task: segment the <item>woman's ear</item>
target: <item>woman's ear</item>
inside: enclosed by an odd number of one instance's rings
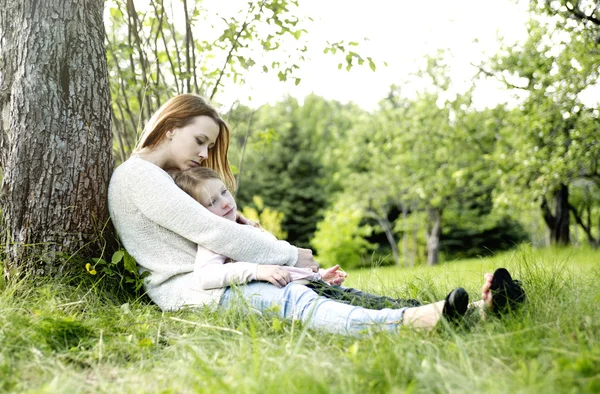
[[[170,140],[173,138],[174,134],[174,130],[168,130],[166,133],[166,137],[169,141]]]

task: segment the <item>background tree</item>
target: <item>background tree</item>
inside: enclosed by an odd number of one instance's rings
[[[500,200],[527,201],[536,202],[541,209],[553,244],[566,245],[570,243],[570,192],[580,178],[598,182],[598,166],[597,109],[582,100],[585,90],[597,84],[600,58],[595,39],[595,32],[577,24],[567,23],[562,17],[540,17],[535,15],[528,24],[529,38],[520,46],[506,48],[493,60],[493,68],[510,89],[521,92],[523,104],[512,118],[512,127],[503,130],[497,152],[503,173]]]
[[[245,139],[244,127],[252,127],[253,142],[246,153],[238,196],[240,204],[254,206],[254,196],[260,196],[265,205],[283,213],[282,229],[287,233],[287,241],[299,246],[309,247],[309,240],[313,234],[335,186],[331,181],[331,172],[325,161],[329,156],[327,152],[334,142],[344,123],[340,105],[334,102],[328,102],[315,96],[308,96],[302,106],[294,99],[290,98],[273,106],[264,106],[255,114],[253,124],[242,127],[241,142]],[[239,158],[240,153],[232,152],[233,163],[242,162]]]
[[[111,153],[110,101],[104,43],[103,0],[46,1],[42,4],[36,1],[6,0],[0,8],[0,31],[2,37],[0,51],[0,107],[3,115],[0,125],[1,164],[3,175],[0,201],[3,217],[3,242],[8,274],[18,270],[33,270],[37,273],[51,273],[64,268],[57,265],[56,252],[72,253],[81,250],[91,254],[98,253],[101,246],[94,241],[107,223],[107,187],[113,164]]]

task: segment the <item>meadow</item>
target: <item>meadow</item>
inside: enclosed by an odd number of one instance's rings
[[[136,300],[111,294],[99,286],[73,285],[61,280],[24,280],[18,283],[3,283],[0,295],[0,391],[38,393],[194,393],[463,393],[537,393],[600,392],[600,287],[597,283],[600,272],[600,252],[587,249],[558,249],[538,250],[522,247],[514,251],[488,258],[456,261],[432,268],[420,266],[408,269],[385,267],[350,272],[347,285],[391,296],[418,298],[427,301],[441,299],[453,287],[464,286],[474,299],[478,298],[483,274],[503,265],[523,281],[529,300],[526,308],[504,319],[491,319],[453,328],[444,323],[431,332],[417,332],[402,328],[398,333],[367,333],[359,338],[337,336],[308,330],[295,323],[280,320],[272,315],[247,315],[240,310],[223,315],[205,310],[164,313],[144,299]]]

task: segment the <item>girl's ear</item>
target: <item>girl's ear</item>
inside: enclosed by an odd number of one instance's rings
[[[170,140],[173,138],[174,134],[174,130],[168,130],[166,133],[166,138]]]

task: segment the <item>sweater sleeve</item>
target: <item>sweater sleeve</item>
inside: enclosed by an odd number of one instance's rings
[[[258,265],[246,262],[237,262],[224,264],[225,256],[217,254],[200,246],[199,245],[194,272],[201,290],[206,290],[225,287],[237,284],[243,284],[256,279],[256,274]]]
[[[161,169],[153,164],[140,159],[142,163],[138,162],[130,168],[125,179],[127,186],[127,196],[137,209],[151,221],[197,244],[238,261],[245,261],[258,264],[295,265],[297,261],[298,253],[295,247],[284,241],[274,240],[264,233],[255,231],[213,214],[187,194],[177,187],[171,177]]]

